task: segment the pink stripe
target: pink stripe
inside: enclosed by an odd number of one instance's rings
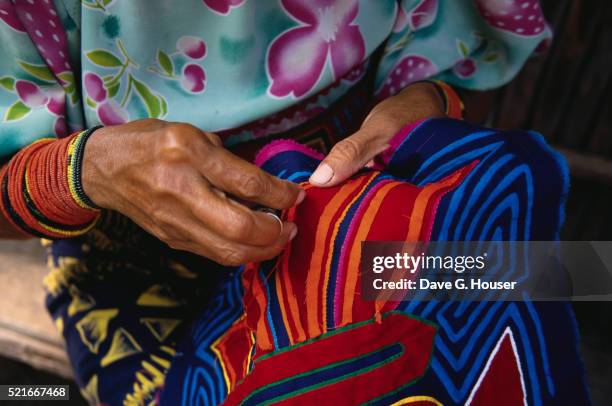
[[[271,142],[265,145],[257,154],[254,161],[255,165],[262,167],[268,160],[281,153],[293,151],[302,153],[307,156],[311,157],[318,160],[323,160],[325,156],[321,153],[311,148],[290,139],[279,139]]]

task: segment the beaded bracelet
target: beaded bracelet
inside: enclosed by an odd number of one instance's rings
[[[83,189],[81,180],[82,164],[82,160],[86,143],[91,134],[100,127],[99,126],[88,129],[76,136],[70,144],[68,151],[68,175],[71,195],[80,206],[87,209],[99,209],[99,207],[93,203],[85,193]]]
[[[444,103],[444,111],[447,117],[458,119],[463,119],[463,113],[464,105],[458,94],[454,91],[452,87],[445,83],[439,80],[423,80],[415,83],[430,83],[435,87]],[[408,134],[422,123],[425,119],[414,122],[408,123],[395,134],[389,141],[389,147],[375,157],[370,168],[378,170],[382,170],[388,165],[394,154]]]
[[[77,236],[86,232],[94,226],[99,216],[100,209],[88,198],[83,189],[81,180],[82,160],[87,140],[99,126],[62,139],[46,138],[38,140],[18,152],[0,171],[0,210],[4,216],[15,229],[26,235],[47,238],[64,238]]]
[[[444,107],[445,113],[448,117],[458,119],[463,119],[464,105],[461,99],[451,86],[444,82],[440,80],[428,80],[424,82],[427,82],[433,84],[444,102]]]

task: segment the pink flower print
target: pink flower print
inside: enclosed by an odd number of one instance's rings
[[[182,71],[181,82],[181,86],[186,90],[193,93],[198,93],[203,91],[205,87],[205,73],[202,67],[198,65],[194,64],[189,64],[184,67]]]
[[[435,20],[437,15],[438,9],[438,0],[421,0],[419,4],[412,9],[408,14],[408,23],[412,31],[416,31],[431,25]]]
[[[15,84],[15,89],[21,101],[27,106],[31,108],[36,108],[41,106],[46,105],[49,99],[47,95],[39,87],[39,86],[29,81],[22,80],[18,80]]]
[[[129,117],[126,111],[117,103],[112,99],[108,99],[102,103],[98,106],[97,111],[98,117],[101,123],[105,125],[116,125],[123,124],[129,121]]]
[[[393,27],[392,30],[394,33],[399,33],[403,31],[408,25],[408,16],[406,12],[404,10],[401,4],[399,6],[398,4],[398,9],[395,22]]]
[[[475,0],[480,13],[484,18],[488,24],[498,29],[510,32],[522,36],[534,36],[543,32],[546,27],[546,22],[538,0]]]
[[[83,81],[84,87],[86,91],[87,96],[91,99],[96,102],[101,102],[105,100],[107,96],[107,92],[104,86],[103,80],[96,74],[92,72],[87,72],[84,76]]]
[[[48,0],[24,0],[15,3],[15,9],[28,34],[32,40],[51,71],[57,76],[60,72],[70,71],[71,67],[68,52],[68,45],[65,33],[62,25],[52,1]]]
[[[459,77],[465,79],[471,77],[475,73],[477,69],[475,60],[470,58],[466,58],[459,61],[453,66],[453,72]]]
[[[282,4],[287,13],[301,24],[297,27],[284,32],[273,41],[269,49],[267,61],[268,74],[271,79],[270,92],[273,96],[282,97],[292,94],[296,97],[301,97],[314,87],[323,71],[329,53],[334,78],[338,79],[362,61],[365,55],[365,43],[358,26],[353,24],[358,12],[358,0],[341,1],[321,0],[304,1],[296,0],[282,0]]]
[[[61,137],[62,136],[66,135],[68,131],[67,129],[67,125],[66,121],[65,116],[58,116],[54,124],[54,130],[56,135]]]
[[[48,98],[48,102],[46,106],[48,111],[57,116],[61,116],[65,115],[65,111],[66,95],[63,89],[58,87],[54,87],[47,91]]]
[[[235,8],[240,6],[247,0],[203,0],[206,5],[211,9],[216,12],[222,14],[228,14],[231,8]]]
[[[341,78],[352,83],[355,83],[363,78],[367,70],[367,64],[368,63],[364,62],[352,69],[344,76]]]
[[[476,62],[473,58],[470,57],[470,51],[467,44],[460,39],[456,39],[456,43],[458,52],[461,56],[461,59],[457,61],[454,65],[452,69],[456,76],[460,78],[465,79],[473,76],[477,69]]]
[[[395,94],[411,83],[428,78],[438,73],[438,68],[434,63],[425,57],[420,55],[407,55],[396,64],[385,80],[381,88],[377,92],[378,99],[384,99]]]
[[[19,32],[25,32],[25,28],[24,28],[15,11],[11,0],[0,0],[0,20],[6,24],[13,29]]]
[[[83,86],[88,97],[93,103],[93,107],[96,111],[100,122],[105,125],[116,125],[125,123],[129,121],[129,114],[114,100],[108,98],[108,92],[101,77],[93,72],[87,72],[83,77]]]
[[[186,56],[192,59],[198,60],[204,57],[206,53],[206,48],[205,44],[203,40],[197,37],[193,36],[182,36],[177,42],[177,49],[181,52]]]

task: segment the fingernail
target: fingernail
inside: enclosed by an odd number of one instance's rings
[[[298,196],[295,204],[298,205],[303,201],[306,196],[306,194],[304,190],[301,190]]]
[[[323,163],[319,165],[319,166],[311,176],[309,181],[316,184],[323,185],[329,182],[332,178],[334,174],[333,170],[327,163]]]

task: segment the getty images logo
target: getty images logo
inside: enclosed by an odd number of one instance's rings
[[[480,255],[427,255],[423,252],[418,255],[414,255],[406,253],[398,253],[388,256],[377,256],[373,257],[372,269],[374,273],[379,274],[387,270],[404,270],[414,274],[417,270],[446,271],[444,272],[453,271],[460,274],[466,271],[478,270],[481,271],[486,267],[486,262],[488,255],[486,252]]]

